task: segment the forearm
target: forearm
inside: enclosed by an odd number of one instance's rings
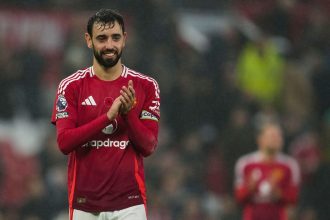
[[[280,200],[286,203],[290,203],[292,204],[296,203],[298,196],[298,187],[293,186],[289,186],[291,187],[288,187],[282,191],[279,192],[281,192],[280,195]]]
[[[236,199],[239,203],[243,203],[250,199],[250,198],[252,195],[253,190],[250,187],[246,186],[240,186],[235,189],[235,195]]]
[[[156,147],[158,141],[157,139],[158,127],[154,129],[151,129],[144,125],[138,117],[133,112],[129,112],[128,114],[123,116],[124,120],[126,121],[128,132],[129,139],[133,144],[136,150],[144,156],[148,156],[153,153]]]
[[[92,138],[110,123],[109,119],[107,118],[106,114],[100,116],[92,121],[79,127],[75,127],[75,125],[68,121],[63,120],[59,120],[56,125],[57,129],[57,141],[59,148],[64,154],[68,154],[92,139]]]

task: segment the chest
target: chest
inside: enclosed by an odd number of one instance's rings
[[[257,183],[261,183],[265,181],[281,185],[286,183],[289,180],[290,176],[290,172],[287,166],[286,166],[282,164],[274,163],[276,164],[253,164],[249,166],[245,169],[245,174],[246,178],[251,179],[252,179]]]
[[[123,86],[127,86],[129,80],[120,79],[122,80],[111,83],[106,82],[102,83],[98,81],[92,80],[88,81],[84,81],[76,93],[77,95],[77,114],[79,124],[84,124],[107,112],[112,105],[114,100],[120,95],[120,91]],[[145,99],[145,94],[141,86],[142,85],[135,84],[134,88],[136,97],[139,101],[135,108],[137,109],[136,114],[139,114],[142,110],[142,104]],[[120,115],[117,120],[120,121]]]

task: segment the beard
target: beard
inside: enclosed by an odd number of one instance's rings
[[[96,51],[93,46],[93,52],[94,56],[99,64],[104,67],[106,68],[110,68],[116,65],[121,57],[122,53],[122,51],[119,52],[113,49],[106,50],[102,51]],[[112,58],[104,58],[103,55],[110,52],[111,54],[111,52],[114,53],[114,57]]]

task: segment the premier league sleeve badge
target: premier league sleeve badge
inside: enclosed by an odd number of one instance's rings
[[[66,110],[68,106],[68,102],[67,102],[65,97],[63,96],[65,95],[59,95],[56,102],[56,109],[57,113],[56,115],[56,119],[66,118],[68,117],[68,113],[64,110]]]
[[[68,104],[65,97],[63,96],[65,95],[59,95],[57,100],[56,107],[57,112],[61,112],[65,111],[68,106]]]

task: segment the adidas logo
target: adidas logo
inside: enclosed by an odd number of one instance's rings
[[[89,97],[85,99],[86,100],[81,103],[83,105],[92,106],[96,106],[96,103],[92,96],[89,96]]]

